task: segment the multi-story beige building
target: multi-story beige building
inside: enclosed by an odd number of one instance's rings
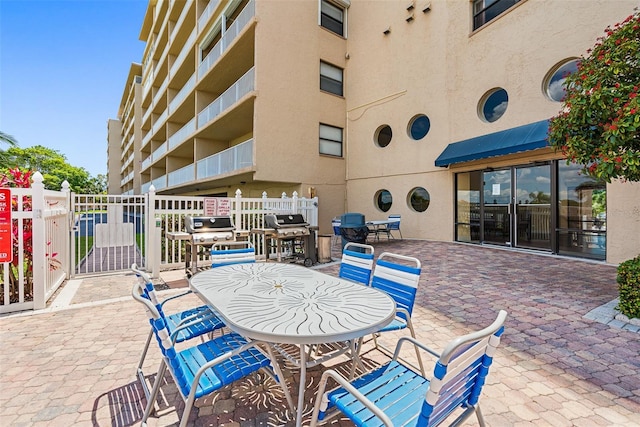
[[[567,165],[546,143],[547,120],[560,111],[564,76],[576,69],[576,60],[589,49],[607,26],[617,23],[633,12],[637,0],[406,0],[216,0],[176,1],[150,0],[140,36],[147,44],[141,66],[133,63],[120,105],[119,122],[109,122],[109,192],[142,194],[153,184],[159,194],[233,195],[238,187],[248,197],[297,193],[319,196],[321,232],[329,232],[331,218],[346,212],[361,212],[369,219],[379,219],[400,213],[403,237],[497,245],[618,262],[640,254],[640,185],[629,183],[599,184],[579,174],[577,167]]]

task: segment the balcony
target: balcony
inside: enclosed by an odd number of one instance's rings
[[[228,174],[241,169],[253,166],[253,138],[242,143],[198,161],[197,164],[197,180],[211,178],[224,174]]]
[[[153,106],[155,106],[159,103],[160,99],[161,96],[165,96],[169,82],[169,78],[165,78],[162,84],[161,85],[153,98]]]
[[[168,110],[165,109],[164,111],[158,118],[152,127],[152,135],[155,135],[158,131],[162,125],[164,125],[165,122],[168,116]]]
[[[168,173],[168,186],[174,186],[194,181],[195,177],[195,168],[194,164],[191,164],[172,172]]]
[[[195,86],[195,73],[184,85],[183,87],[176,95],[169,105],[169,109],[170,113],[173,113],[186,97],[188,95],[192,92]]]
[[[146,169],[151,165],[152,161],[152,156],[148,156],[148,157],[144,159],[141,163],[141,170],[145,170]]]
[[[244,96],[254,90],[254,68],[251,68],[227,90],[210,104],[202,111],[197,115],[197,125],[198,129],[202,128],[221,114],[227,109],[233,105]]]
[[[201,79],[211,68],[218,59],[231,44],[241,31],[250,21],[255,15],[255,1],[250,1],[245,7],[230,27],[225,32],[220,39],[201,63],[198,67],[198,78]]]
[[[168,140],[168,146],[169,150],[170,150],[179,145],[185,140],[187,136],[191,135],[196,129],[196,121],[195,117],[192,119],[179,130],[171,136]]]
[[[175,61],[172,65],[170,69],[170,76],[173,77],[177,72],[184,60],[191,51],[191,47],[195,41],[197,33],[194,29],[189,37]]]
[[[167,185],[167,177],[168,176],[164,175],[163,176],[156,178],[151,181],[156,190],[164,189]]]
[[[198,28],[201,32],[203,30],[210,17],[212,16],[218,6],[220,2],[220,0],[211,0],[202,14],[198,19]]]
[[[167,152],[167,144],[165,141],[163,144],[159,146],[156,150],[154,150],[151,156],[152,161],[156,161],[157,160],[163,155]]]

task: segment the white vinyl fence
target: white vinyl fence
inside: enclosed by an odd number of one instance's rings
[[[318,198],[300,198],[295,191],[290,198],[284,193],[278,198],[269,198],[266,192],[259,198],[244,198],[241,191],[237,190],[234,197],[227,198],[223,197],[210,198],[195,196],[170,196],[156,195],[153,185],[147,194],[149,198],[147,237],[146,268],[156,277],[160,270],[184,268],[186,242],[182,240],[170,240],[168,233],[184,231],[184,215],[206,215],[205,204],[213,201],[217,208],[215,214],[231,216],[236,230],[244,231],[247,236],[255,245],[257,257],[261,259],[268,258],[272,249],[264,239],[264,235],[248,233],[253,229],[264,227],[264,214],[301,213],[311,226],[318,226]],[[201,254],[199,261],[207,255]]]
[[[0,263],[0,279],[2,283],[0,299],[0,313],[44,308],[48,300],[69,275],[69,242],[70,230],[69,217],[70,195],[68,182],[64,181],[62,191],[45,190],[42,175],[37,171],[33,176],[32,188],[11,188],[12,209],[11,218],[13,233],[13,261]]]
[[[107,195],[77,195],[70,192],[68,182],[64,182],[62,191],[45,190],[41,173],[35,172],[31,188],[11,188],[12,207],[11,216],[13,231],[13,261],[0,263],[0,314],[11,312],[45,308],[48,300],[65,280],[76,276],[128,270],[133,261],[157,277],[160,270],[184,268],[186,244],[185,240],[172,240],[167,237],[169,232],[184,231],[184,215],[211,215],[211,205],[215,206],[213,215],[230,215],[237,230],[245,231],[244,236],[254,243],[258,258],[267,259],[273,250],[260,233],[250,233],[251,229],[263,227],[265,214],[301,213],[310,225],[318,226],[318,198],[301,198],[294,192],[290,198],[284,193],[278,198],[269,198],[265,192],[261,198],[243,198],[239,189],[233,197],[162,196],[156,194],[152,185],[147,194],[137,196]],[[202,260],[207,257],[206,251],[202,251]]]

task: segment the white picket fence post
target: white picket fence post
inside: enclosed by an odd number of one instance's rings
[[[33,176],[32,191],[32,209],[33,213],[32,226],[32,263],[33,273],[32,280],[34,309],[42,309],[46,307],[46,288],[45,278],[47,262],[46,249],[46,241],[44,211],[45,206],[43,177],[40,172],[36,172]]]
[[[237,189],[235,193],[235,208],[233,214],[233,219],[236,229],[248,229],[245,224],[242,223],[243,218],[242,215],[242,193],[240,189]]]
[[[161,237],[156,235],[161,232],[160,228],[157,228],[155,223],[156,219],[155,209],[156,197],[155,186],[152,184],[149,188],[147,195],[145,229],[146,243],[146,248],[145,257],[147,265],[145,267],[147,271],[152,273],[152,278],[158,279],[159,275],[159,269],[161,261],[161,249],[160,247]]]

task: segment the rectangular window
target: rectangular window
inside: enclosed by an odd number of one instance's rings
[[[332,93],[336,95],[343,96],[343,70],[339,68],[324,62],[320,62],[320,90]]]
[[[327,0],[321,0],[320,5],[320,25],[325,28],[341,36],[344,36],[344,19],[345,9]]]
[[[521,1],[522,0],[473,0],[473,30],[477,29],[494,19]]]
[[[320,124],[319,131],[319,150],[320,154],[332,155],[333,156],[342,157],[343,130],[344,129],[324,124]]]

